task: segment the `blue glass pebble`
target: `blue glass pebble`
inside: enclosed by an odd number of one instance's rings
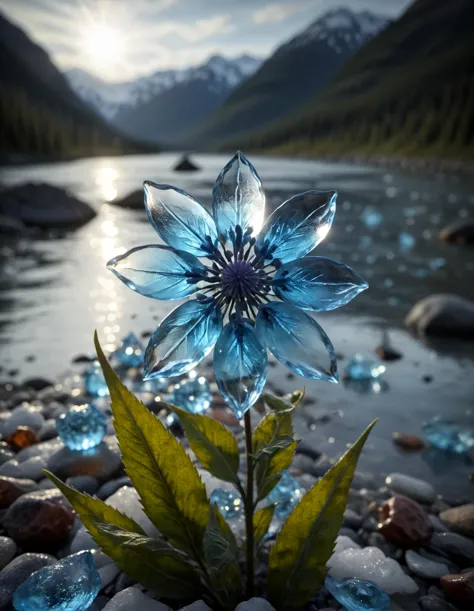
[[[381,213],[375,208],[371,206],[367,206],[363,211],[361,215],[362,220],[367,227],[372,228],[376,227],[382,223],[383,217]]]
[[[234,492],[220,488],[216,488],[211,494],[210,498],[210,502],[216,504],[222,515],[225,519],[229,520],[237,518],[242,514],[242,498]]]
[[[304,491],[298,480],[291,475],[286,471],[284,471],[278,484],[273,489],[268,496],[267,499],[270,503],[277,503],[274,514],[276,518],[284,519],[290,514],[293,508],[301,499],[304,493]]]
[[[344,372],[344,378],[351,380],[374,380],[380,378],[385,371],[386,367],[381,363],[363,355],[359,354],[355,354],[346,364]]]
[[[435,419],[423,425],[423,432],[425,440],[438,449],[450,452],[456,454],[466,454],[474,445],[474,428],[467,428],[446,420]]]
[[[109,394],[109,391],[99,363],[96,360],[84,374],[84,380],[85,388],[88,394],[94,396],[99,397],[103,397]]]
[[[409,250],[415,245],[416,241],[415,237],[411,234],[407,232],[400,232],[399,237],[399,244],[401,251],[405,251]]]
[[[185,379],[174,387],[171,398],[171,402],[177,406],[189,412],[196,414],[200,414],[206,411],[210,406],[212,399],[212,394],[209,382],[202,376],[189,379]]]
[[[121,346],[114,352],[114,356],[115,360],[125,367],[139,367],[143,364],[144,356],[144,349],[141,343],[134,333],[132,332],[123,338]]]
[[[326,576],[325,583],[326,587],[335,599],[349,611],[390,611],[391,606],[390,597],[373,582],[359,579],[337,579]]]
[[[56,427],[58,434],[65,445],[72,450],[86,450],[94,447],[101,443],[106,433],[107,425],[107,420],[105,415],[95,407],[89,404],[85,404],[71,407],[66,413],[59,416],[56,421]]]
[[[44,567],[34,573],[14,592],[13,605],[17,611],[85,611],[95,599],[101,588],[100,577],[94,565],[92,554],[88,551],[83,551],[67,557],[53,565]]]

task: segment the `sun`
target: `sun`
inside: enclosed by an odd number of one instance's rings
[[[99,65],[102,69],[115,66],[123,59],[124,47],[124,36],[117,30],[105,24],[93,24],[88,27],[83,36],[82,45],[84,53],[89,56],[91,61]]]

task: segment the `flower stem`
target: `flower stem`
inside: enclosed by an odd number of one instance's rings
[[[245,504],[246,538],[246,554],[247,558],[246,569],[246,595],[248,599],[254,596],[254,544],[253,521],[254,502],[253,501],[254,475],[254,465],[252,453],[252,435],[250,409],[245,414],[244,418],[245,430],[246,452],[247,474],[247,486]]]

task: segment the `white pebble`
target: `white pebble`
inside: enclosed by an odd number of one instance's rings
[[[212,611],[208,605],[202,600],[199,600],[192,603],[191,604],[181,608],[179,611]]]
[[[274,607],[267,601],[262,598],[255,597],[241,603],[236,607],[235,611],[275,611]]]
[[[148,535],[154,535],[158,532],[144,512],[140,502],[138,494],[135,488],[124,486],[107,499],[106,503],[130,517],[142,527]]]
[[[123,590],[114,596],[104,608],[103,611],[171,611],[170,607],[164,604],[154,600],[148,597],[137,588],[132,586]]]

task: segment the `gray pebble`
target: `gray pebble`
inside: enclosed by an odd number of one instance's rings
[[[363,521],[361,516],[352,509],[348,507],[344,513],[344,520],[343,525],[352,529],[357,530],[361,527]]]
[[[435,533],[432,537],[428,546],[436,552],[440,552],[445,554],[457,561],[470,563],[474,562],[474,541],[464,536],[453,533]]]
[[[455,607],[454,607],[441,598],[429,595],[421,597],[419,601],[422,611],[456,611]]]
[[[423,480],[419,479],[400,473],[392,473],[386,477],[385,482],[389,489],[409,497],[422,503],[431,504],[436,500],[436,494],[434,489],[431,484]]]
[[[18,460],[12,459],[0,466],[0,476],[11,477],[21,479],[23,478],[23,473],[21,468],[20,468]]]
[[[179,611],[211,611],[210,607],[202,600],[199,600],[192,603],[191,604],[181,608]]]
[[[120,452],[117,446],[108,442],[106,438],[103,442],[86,453],[78,451],[71,450],[67,447],[63,447],[53,454],[48,461],[48,469],[58,477],[62,479],[66,479],[77,473],[85,472],[93,476],[102,481],[107,481],[122,468],[122,462]]]
[[[12,559],[15,555],[17,549],[17,545],[11,538],[4,536],[0,536],[0,570],[4,568]]]
[[[0,610],[4,610],[9,608],[15,590],[34,572],[45,566],[52,564],[57,561],[55,557],[45,554],[27,553],[19,556],[9,563],[4,569],[0,571]]]
[[[436,515],[430,514],[429,513],[428,517],[432,525],[435,532],[449,532],[450,530]]]
[[[56,422],[54,419],[50,419],[45,421],[45,422],[41,428],[38,432],[38,436],[40,441],[45,441],[53,439],[58,436],[56,428]]]
[[[80,492],[83,492],[92,495],[96,493],[99,487],[97,479],[91,476],[83,475],[85,476],[74,476],[70,477],[66,480],[66,484],[74,488]]]
[[[14,451],[13,453],[10,449],[3,447],[1,448],[0,449],[0,465],[2,465],[7,462],[14,458],[15,456]]]
[[[405,559],[410,570],[417,575],[426,579],[439,579],[441,576],[449,574],[449,569],[447,565],[440,562],[436,562],[429,560],[418,554],[412,550],[408,550],[405,554]]]
[[[102,500],[105,500],[121,488],[121,487],[125,486],[134,487],[129,477],[125,476],[120,478],[111,480],[107,482],[101,486],[97,493],[97,497]]]
[[[102,589],[107,587],[120,573],[120,569],[112,562],[112,563],[107,564],[99,569],[97,570],[100,576],[101,584]]]
[[[316,449],[313,445],[308,443],[304,441],[300,441],[296,448],[296,453],[295,460],[298,455],[305,455],[314,461],[320,458],[321,452]]]

